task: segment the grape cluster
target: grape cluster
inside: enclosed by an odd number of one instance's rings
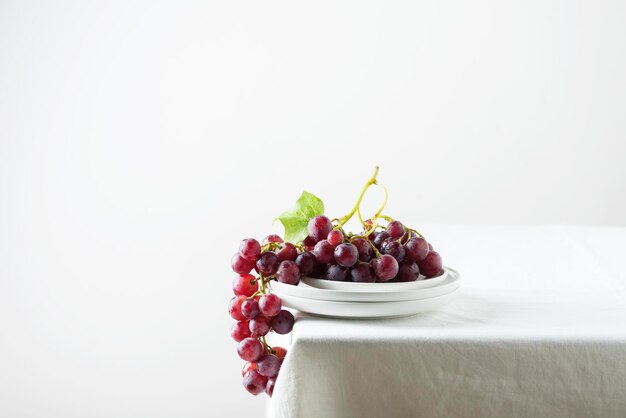
[[[442,273],[442,258],[424,238],[420,233],[396,220],[381,214],[387,202],[387,189],[375,180],[378,172],[377,166],[374,174],[366,183],[353,209],[344,217],[332,220],[324,215],[304,219],[298,237],[306,236],[302,241],[294,243],[286,242],[278,235],[268,235],[261,244],[253,238],[244,239],[231,260],[231,267],[237,275],[233,281],[234,297],[229,301],[228,312],[236,321],[231,330],[231,337],[239,343],[237,352],[246,363],[242,369],[244,387],[255,396],[264,391],[272,397],[276,378],[288,350],[281,347],[270,347],[265,336],[270,332],[287,335],[293,329],[295,318],[290,312],[282,308],[282,300],[270,291],[268,283],[272,280],[291,285],[298,285],[302,276],[336,281],[369,282],[406,282],[418,280],[421,275],[428,279]],[[373,185],[382,187],[385,192],[385,200],[377,212],[370,219],[362,221],[360,203],[366,191]],[[347,233],[343,227],[357,213],[364,230],[357,234]],[[381,219],[387,222],[385,226],[378,223]]]
[[[347,234],[340,226],[336,225],[326,216],[316,216],[308,223],[308,235],[303,242],[305,251],[297,257],[311,259],[304,270],[301,264],[302,273],[312,277],[336,281],[369,282],[400,282],[416,281],[421,274],[427,278],[439,275],[442,270],[442,258],[424,238],[416,231],[406,227],[399,221],[386,217],[388,221],[387,227],[373,224],[371,220],[365,221],[363,225],[369,229],[359,234]]]
[[[239,250],[231,259],[231,268],[238,274],[234,279],[232,285],[235,296],[229,302],[228,309],[230,316],[237,321],[231,328],[231,336],[239,344],[237,350],[239,355],[246,363],[242,370],[244,387],[255,396],[264,391],[270,396],[272,396],[276,379],[287,350],[281,347],[271,347],[266,340],[266,335],[272,331],[278,334],[288,334],[292,329],[296,318],[289,311],[282,309],[282,300],[277,296],[269,292],[267,285],[269,280],[276,280],[290,284],[298,284],[300,280],[300,269],[296,263],[299,254],[295,245],[284,241],[277,235],[271,235],[265,238],[262,245],[255,239],[250,238],[242,240]],[[253,269],[257,275],[249,274]]]

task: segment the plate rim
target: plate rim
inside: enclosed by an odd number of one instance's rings
[[[323,317],[327,317],[347,319],[377,319],[410,316],[424,312],[434,310],[450,302],[460,292],[460,287],[442,295],[425,299],[405,301],[389,301],[382,304],[363,302],[341,302],[331,301],[309,300],[318,305],[328,304],[333,305],[336,309],[341,308],[354,308],[356,304],[360,308],[371,307],[376,306],[377,313],[368,312],[354,313],[356,314],[320,313],[319,305],[315,310],[319,312],[312,312],[311,310],[288,306],[286,307],[311,315]],[[419,305],[426,303],[432,304],[434,302],[435,306],[424,309],[418,309]],[[392,309],[386,313],[381,313],[379,310]],[[386,303],[389,305],[382,306]],[[393,307],[398,308],[394,310]]]
[[[397,282],[389,283],[385,282],[365,283],[361,283],[342,281],[333,281],[310,277],[304,277],[300,280],[306,284],[317,289],[340,291],[346,291],[367,293],[372,292],[372,285],[375,285],[374,289],[379,292],[398,292],[411,290],[424,289],[434,287],[446,280],[451,271],[460,277],[458,271],[447,266],[443,266],[444,274],[432,278],[413,281],[411,282]],[[320,287],[312,285],[319,283],[325,284]],[[326,287],[326,283],[331,283],[330,288]],[[333,288],[334,284],[339,287]],[[380,287],[382,286],[390,286],[388,287]]]
[[[293,286],[293,294],[290,285],[279,283],[275,283],[279,286],[274,287],[274,283],[270,284],[273,292],[280,296],[284,295],[297,298],[323,301],[346,302],[371,303],[390,302],[397,301],[418,300],[437,296],[431,296],[421,297],[421,295],[431,293],[435,290],[445,286],[457,288],[460,286],[460,275],[455,271],[451,271],[449,275],[439,284],[429,287],[406,290],[399,290],[391,292],[376,291],[366,292],[357,292],[342,290],[326,289],[307,286]],[[303,292],[313,291],[314,295],[300,295],[294,293]],[[332,295],[333,299],[327,299],[323,294],[330,296]],[[360,298],[367,299],[368,297],[372,299],[366,300],[354,300]]]

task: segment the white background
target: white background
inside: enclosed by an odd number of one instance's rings
[[[540,224],[549,223],[626,225],[626,4],[622,1],[478,1],[420,2],[75,2],[0,2],[0,417],[173,417],[239,416],[264,408],[264,399],[248,396],[240,384],[240,363],[229,335],[230,320],[226,313],[232,275],[228,262],[240,239],[281,230],[270,222],[306,189],[322,197],[331,216],[345,214],[376,163],[381,166],[380,178],[392,191],[387,213],[417,226],[438,223]],[[374,192],[366,204],[372,209],[381,197]]]

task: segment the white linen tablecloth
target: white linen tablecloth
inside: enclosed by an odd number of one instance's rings
[[[445,263],[461,272],[461,292],[453,302],[439,310],[406,318],[375,320],[335,320],[299,314],[293,333],[290,351],[282,367],[269,408],[271,416],[280,417],[547,417],[626,417],[626,275],[622,266],[626,258],[626,228],[549,226],[543,227],[430,226],[422,231],[442,255]]]

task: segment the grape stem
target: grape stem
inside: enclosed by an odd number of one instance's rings
[[[372,185],[376,185],[383,188],[385,194],[385,198],[383,203],[375,214],[371,219],[372,220],[374,229],[376,225],[376,219],[382,212],[387,203],[388,199],[388,192],[386,187],[378,183],[376,178],[379,171],[379,167],[377,165],[373,174],[367,181],[363,187],[359,196],[354,206],[350,212],[338,220],[338,223],[335,227],[335,229],[339,229],[353,217],[355,213],[357,213],[359,220],[364,227],[365,223],[362,218],[360,210],[360,205],[364,196],[366,192]]]
[[[405,227],[407,230],[412,232],[416,233],[419,237],[424,238],[424,235],[422,234],[418,231],[412,228],[406,227]],[[394,221],[394,219],[388,216],[384,215],[379,215],[380,218],[390,222]]]
[[[260,276],[261,288],[260,290],[261,294],[265,294],[265,279],[263,275],[263,274],[260,273],[259,276]]]
[[[262,343],[264,346],[265,350],[270,352],[271,354],[272,348],[267,342],[265,336],[261,336],[260,339]]]

